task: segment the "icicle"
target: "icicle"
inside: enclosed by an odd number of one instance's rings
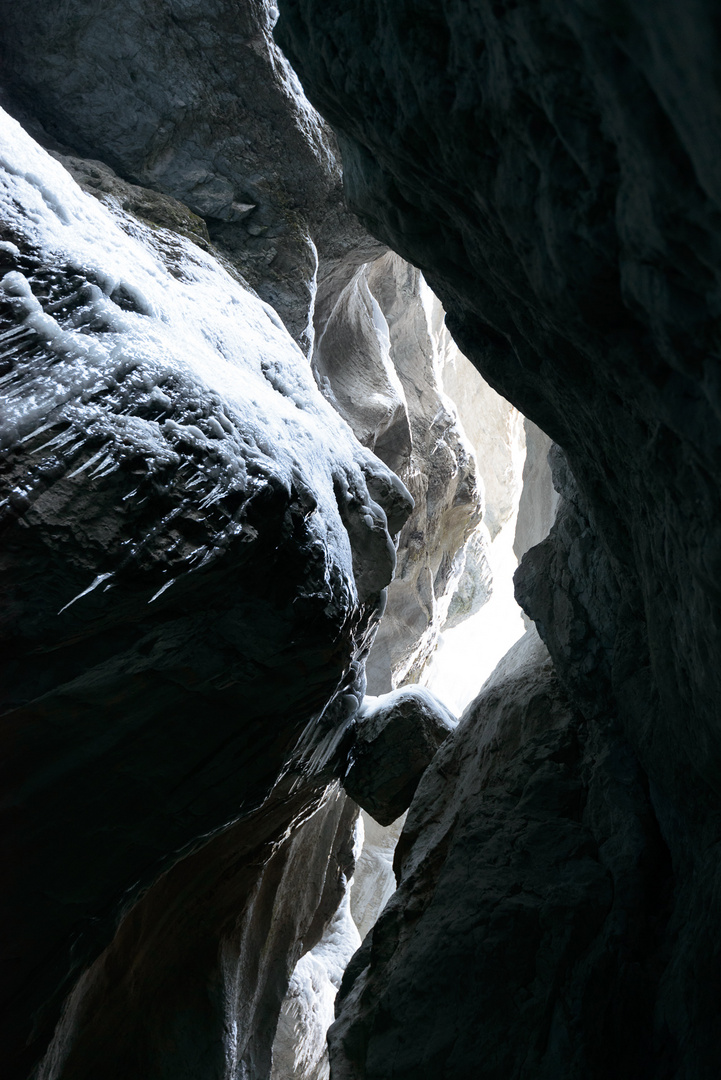
[[[103,574],[96,577],[90,586],[76,596],[59,610],[58,614],[60,614],[72,605],[78,600],[96,589],[101,584],[113,576],[112,572]]]

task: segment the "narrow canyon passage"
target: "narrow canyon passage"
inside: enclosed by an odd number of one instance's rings
[[[587,4],[573,0],[208,0],[78,1],[0,0],[0,856],[0,1076],[9,1080],[711,1080],[721,1075],[721,728],[721,451],[721,230],[719,20],[713,0]]]

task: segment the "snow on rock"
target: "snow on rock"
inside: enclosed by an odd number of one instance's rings
[[[353,715],[363,691],[363,665],[396,558],[385,509],[398,529],[412,502],[400,481],[364,446],[318,391],[308,362],[270,307],[189,237],[147,224],[82,192],[65,168],[38,147],[13,120],[0,113],[0,513],[3,532],[0,643],[7,662],[2,686],[4,791],[13,804],[13,827],[0,838],[0,857],[13,886],[0,897],[0,919],[17,949],[10,977],[0,987],[0,1040],[26,1076],[49,1044],[62,1002],[82,971],[109,944],[121,912],[181,854],[260,805],[284,771],[304,731],[305,750]]]
[[[387,474],[375,458],[358,446],[349,429],[317,393],[312,375],[272,309],[222,270],[214,259],[180,236],[172,240],[173,265],[152,232],[118,213],[115,217],[79,190],[67,173],[25,135],[19,125],[3,114],[0,136],[0,211],[6,226],[23,245],[23,255],[7,241],[2,255],[18,267],[5,273],[0,283],[5,308],[12,312],[14,327],[3,336],[5,347],[31,342],[44,353],[43,362],[14,365],[2,375],[5,402],[0,431],[4,449],[47,433],[26,488],[13,491],[8,500],[15,505],[29,498],[43,467],[60,451],[72,468],[68,476],[105,474],[140,452],[150,473],[179,466],[186,447],[200,463],[206,507],[272,476],[289,492],[293,484],[308,491],[310,526],[328,564],[328,577],[335,573],[355,599],[350,542],[340,514],[349,514],[362,541],[371,546],[388,582],[395,560],[382,508],[368,495],[364,472]],[[187,556],[187,570],[215,556],[218,550],[208,544]],[[236,520],[212,538],[218,546],[243,528]],[[42,259],[43,273],[38,275],[36,259]]]

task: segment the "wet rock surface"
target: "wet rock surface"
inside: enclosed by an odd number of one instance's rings
[[[3,791],[2,850],[8,885],[1,896],[5,944],[1,1036],[6,1076],[25,1076],[45,1050],[64,998],[86,966],[105,948],[131,902],[192,845],[260,806],[292,758],[302,734],[312,747],[320,712],[341,727],[362,694],[362,663],[395,558],[383,513],[363,477],[381,498],[392,491],[395,518],[403,486],[363,447],[318,393],[305,359],[274,313],[192,240],[103,206],[81,193],[67,174],[3,115],[1,130],[3,411],[2,415]]]
[[[69,11],[32,1],[21,6],[7,2],[0,3],[3,104],[45,143],[86,158],[100,158],[124,179],[178,199],[204,220],[215,244],[275,309],[307,353],[313,344],[312,314],[316,282],[336,272],[347,260],[361,262],[383,250],[362,229],[343,203],[335,138],[301,93],[296,78],[271,37],[275,9],[261,0],[196,2],[192,0],[160,0],[139,6],[83,0]]]

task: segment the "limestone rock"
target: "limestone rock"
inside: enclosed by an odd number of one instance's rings
[[[351,892],[351,913],[362,940],[367,935],[396,888],[396,881],[393,869],[393,861],[396,845],[405,821],[405,814],[387,826],[382,826],[363,810],[360,819],[363,831],[363,842],[355,867],[353,885]]]
[[[429,319],[430,298],[417,270],[394,255],[388,254],[360,268],[336,300],[319,329],[313,364],[321,390],[354,430],[360,441],[378,454],[401,478],[415,499],[415,508],[398,540],[398,562],[395,577],[389,589],[386,612],[366,665],[370,693],[383,693],[402,682],[416,680],[432,652],[462,567],[464,546],[481,517],[483,501],[471,448],[439,383],[437,334]]]
[[[662,1075],[669,1049],[659,1028],[654,1035],[653,1006],[664,954],[663,937],[669,912],[671,868],[640,769],[625,741],[612,731],[588,726],[570,703],[534,630],[529,632],[502,663],[426,773],[417,792],[395,855],[400,885],[345,974],[336,1021],[329,1034],[333,1079],[468,1080],[482,1074],[487,1080]]]
[[[134,7],[118,1],[79,0],[71,12],[31,0],[20,6],[5,0],[0,4],[3,104],[55,148],[101,160],[125,179],[180,200],[205,221],[214,242],[265,300],[271,303],[307,354],[313,342],[313,307],[317,285],[360,251],[359,262],[381,251],[347,211],[342,200],[340,164],[333,135],[306,100],[291,69],[272,40],[272,7],[261,0],[232,1],[157,0]]]
[[[673,861],[677,908],[671,920],[689,948],[673,955],[658,1006],[656,1037],[668,1041],[668,1077],[713,1076],[721,1068],[718,1034],[708,1026],[717,999],[721,933],[716,838],[721,820],[721,731],[719,724],[721,625],[720,559],[721,537],[718,346],[721,303],[721,168],[712,148],[720,109],[717,7],[711,0],[658,6],[632,0],[618,8],[553,0],[513,5],[430,0],[418,21],[407,3],[358,2],[340,5],[312,0],[286,0],[277,32],[314,102],[335,127],[343,150],[344,180],[351,204],[374,233],[420,268],[445,307],[453,338],[490,383],[563,448],[575,491],[547,540],[526,554],[518,588],[577,704],[591,717],[615,717],[642,769]],[[605,1052],[624,1055],[624,1034],[614,1029]],[[638,990],[643,1009],[653,1010],[654,987]],[[540,1031],[528,1024],[525,1044],[529,1054]]]
[[[196,244],[177,232],[151,227],[82,193],[65,171],[2,113],[0,128],[2,418],[2,587],[4,815],[1,852],[11,886],[2,891],[4,950],[0,1028],[4,1075],[24,1078],[47,1045],[63,1000],[83,969],[107,946],[121,913],[198,838],[215,833],[262,803],[293,755],[303,732],[310,748],[328,724],[343,727],[363,693],[362,664],[396,557],[379,499],[388,492],[397,518],[402,485],[353,435],[318,392],[307,362],[273,311]]]
[[[375,698],[367,698],[356,720],[355,736],[349,766],[342,780],[346,793],[381,825],[389,826],[408,808],[421,776],[441,744],[455,727],[456,719],[427,689],[412,686]]]

